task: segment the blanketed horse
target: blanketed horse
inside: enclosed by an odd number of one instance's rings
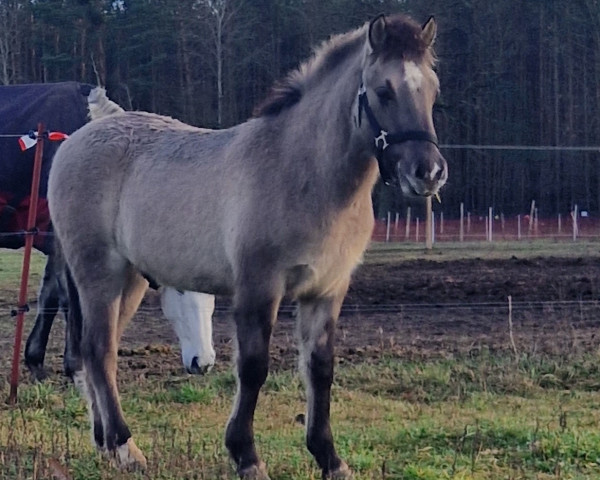
[[[421,26],[404,16],[380,16],[359,29],[330,39],[303,65],[278,84],[250,121],[225,130],[206,132],[162,116],[129,112],[90,123],[77,132],[57,151],[49,182],[49,203],[55,227],[69,270],[69,290],[80,297],[73,321],[81,321],[81,369],[75,376],[88,399],[96,445],[124,467],[143,467],[147,461],[134,442],[121,410],[116,379],[118,337],[135,311],[148,285],[145,274],[162,284],[195,291],[232,293],[237,337],[237,392],[224,441],[241,478],[268,479],[267,470],[256,451],[252,424],[259,392],[268,374],[269,343],[281,298],[286,294],[298,302],[298,336],[307,393],[306,443],[326,478],[349,478],[352,472],[336,452],[330,425],[330,399],[334,365],[333,350],[335,325],[352,274],[369,243],[374,221],[370,194],[380,172],[388,183],[396,183],[409,195],[434,196],[447,179],[447,164],[438,149],[431,113],[439,86],[433,67],[434,19]],[[148,209],[156,196],[164,201]]]
[[[0,234],[0,248],[18,248],[24,245],[23,233],[28,211],[34,149],[23,152],[19,149],[16,134],[23,134],[37,127],[37,123],[42,121],[48,129],[70,134],[88,121],[124,111],[121,107],[109,99],[102,88],[75,82],[0,86]],[[45,377],[44,361],[49,334],[55,317],[61,309],[64,313],[68,305],[66,293],[60,284],[52,244],[52,230],[46,201],[47,177],[57,146],[55,142],[45,143],[36,226],[40,232],[35,238],[34,247],[48,256],[39,291],[35,324],[27,340],[25,351],[25,362],[36,379],[41,380]],[[214,296],[192,292],[181,292],[165,287],[161,291],[161,305],[166,318],[171,322],[179,338],[183,363],[187,371],[193,373],[204,373],[214,364],[215,354],[212,342],[212,314],[214,310]],[[64,359],[66,373],[70,374],[72,359],[67,341]]]

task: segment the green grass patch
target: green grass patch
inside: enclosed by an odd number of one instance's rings
[[[339,451],[356,472],[356,479],[548,479],[553,478],[586,479],[600,478],[600,421],[599,396],[589,377],[597,377],[597,359],[593,356],[575,358],[524,358],[517,360],[489,355],[477,358],[456,358],[404,363],[388,357],[376,362],[341,366],[337,369],[332,404],[333,429]],[[146,473],[124,473],[116,471],[91,448],[85,404],[71,385],[65,382],[21,386],[18,407],[0,406],[0,479],[47,479],[58,462],[73,479],[236,479],[223,444],[223,434],[235,388],[231,372],[215,372],[203,378],[185,377],[151,380],[142,379],[122,386],[123,407],[137,442],[150,460]],[[318,470],[304,446],[304,428],[295,420],[304,410],[304,390],[297,374],[290,372],[272,374],[261,395],[255,423],[257,445],[274,479],[320,479]],[[558,380],[546,381],[550,374]]]
[[[432,250],[427,250],[424,245],[410,242],[404,243],[389,243],[373,242],[365,254],[365,263],[396,263],[400,261],[419,260],[424,259],[438,261],[447,261],[482,258],[489,259],[508,259],[512,257],[523,258],[548,257],[572,258],[587,257],[600,257],[600,242],[596,240],[578,240],[577,242],[548,240],[524,240],[520,241],[500,241],[491,243],[482,241],[478,242],[441,242],[434,244]]]

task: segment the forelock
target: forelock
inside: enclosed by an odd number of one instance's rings
[[[432,62],[433,58],[430,49],[422,37],[422,29],[420,25],[410,18],[401,14],[398,14],[385,17],[386,29],[387,34],[385,42],[379,55],[386,57],[397,57],[409,60],[418,60],[425,59]]]

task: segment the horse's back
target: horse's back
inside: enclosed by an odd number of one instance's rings
[[[83,245],[102,246],[118,254],[161,283],[195,290],[202,286],[203,277],[215,277],[214,271],[220,271],[216,283],[230,283],[220,221],[226,213],[222,195],[224,188],[222,166],[210,153],[220,151],[221,137],[230,134],[195,128],[168,117],[138,112],[128,112],[92,122],[75,133],[57,152],[49,182],[50,209],[57,232],[62,242],[72,243],[76,251]],[[197,263],[194,257],[206,258],[198,272],[185,267]],[[215,290],[214,286],[206,284],[206,290]],[[161,228],[149,228],[155,224]],[[180,221],[187,216],[189,221]]]

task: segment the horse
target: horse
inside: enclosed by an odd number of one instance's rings
[[[145,275],[174,288],[232,295],[235,329],[237,390],[225,432],[225,445],[241,479],[269,479],[266,467],[256,451],[253,422],[258,396],[269,370],[269,342],[283,295],[296,301],[300,367],[306,386],[305,442],[325,478],[348,479],[353,473],[336,451],[330,421],[330,401],[334,370],[334,329],[351,277],[369,243],[374,223],[371,192],[379,177],[408,194],[423,197],[435,195],[448,179],[447,163],[438,148],[432,112],[440,84],[433,68],[436,23],[432,17],[422,26],[404,15],[377,16],[357,29],[326,40],[307,61],[277,84],[248,121],[224,130],[205,131],[159,115],[131,111],[95,121],[76,132],[58,149],[49,178],[49,204],[56,233],[68,267],[68,286],[74,297],[73,325],[79,325],[81,366],[74,376],[88,401],[95,445],[122,468],[144,468],[147,460],[135,443],[121,408],[117,384],[117,351],[120,333],[135,311],[148,285]],[[148,209],[156,196],[164,200]]]
[[[43,120],[47,127],[70,134],[91,120],[122,112],[122,108],[108,98],[103,88],[74,82],[9,86],[0,86],[0,131],[4,134],[22,133],[37,125],[38,121]],[[190,373],[206,373],[215,364],[215,354],[212,342],[212,315],[214,311],[214,297],[203,293],[181,292],[164,287],[161,291],[161,303],[163,312],[172,325],[179,339],[184,367]],[[20,153],[15,137],[0,138],[0,165],[3,173],[0,177],[0,229],[14,234],[0,236],[0,248],[18,248],[25,244],[21,233],[23,221],[27,216],[27,206],[29,191],[26,187],[31,176],[32,151]],[[48,339],[54,319],[59,311],[66,312],[68,300],[59,280],[56,258],[52,246],[52,235],[38,235],[35,240],[34,247],[48,256],[38,294],[37,311],[34,326],[27,340],[25,351],[25,362],[35,379],[41,382],[46,376],[44,361]],[[48,172],[57,146],[53,141],[44,147],[41,195],[36,225],[42,234],[51,233],[52,228],[45,200]],[[66,375],[70,375],[73,369],[69,343],[65,342],[64,366]]]

